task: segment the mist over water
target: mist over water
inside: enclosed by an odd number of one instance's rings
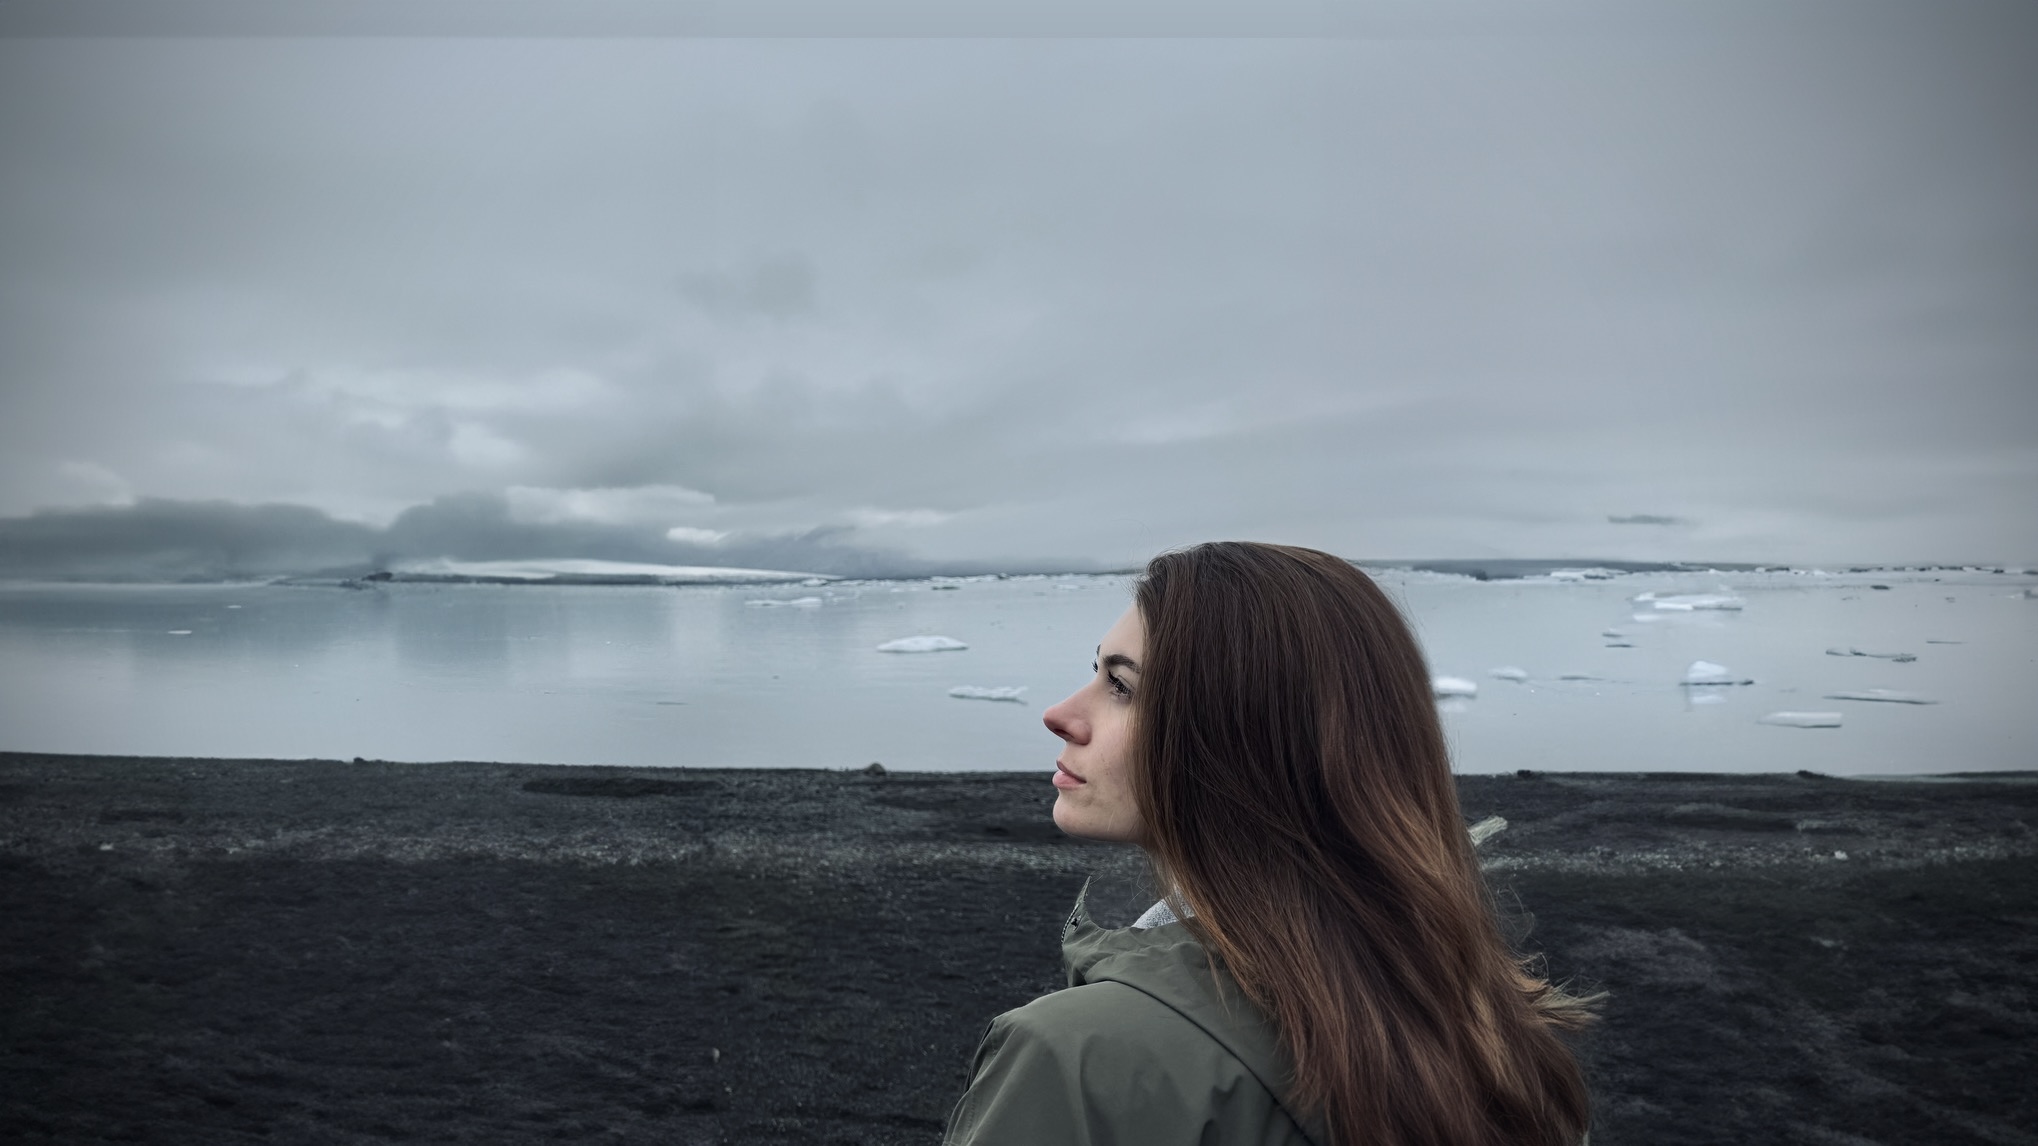
[[[141,586],[0,586],[0,749],[165,756],[501,761],[626,765],[1005,770],[1048,769],[1057,749],[1039,714],[1086,679],[1095,641],[1131,600],[1126,576],[1062,576],[785,586],[612,587],[391,584],[357,590],[271,585]],[[1983,572],[1634,574],[1593,581],[1482,581],[1418,572],[1375,573],[1410,615],[1435,673],[1477,682],[1477,697],[1442,701],[1459,770],[1820,771],[1838,775],[2032,768],[2028,703],[2038,679],[2038,577]],[[1643,594],[1728,594],[1741,608],[1660,609]],[[1839,712],[1839,728],[1782,727],[1759,722],[1774,711]],[[1699,659],[1750,685],[1691,687],[1680,682]],[[936,635],[968,647],[936,652],[881,652],[880,644]],[[1828,699],[1828,694],[1882,689],[1938,702],[1920,704]]]

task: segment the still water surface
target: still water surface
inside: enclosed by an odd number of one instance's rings
[[[390,584],[364,590],[279,586],[0,586],[0,749],[169,756],[507,761],[648,766],[864,767],[958,770],[1050,769],[1057,745],[1039,724],[1042,709],[1084,682],[1096,640],[1130,601],[1127,577],[839,583],[821,586],[578,587]],[[2038,674],[2038,606],[2028,574],[1636,574],[1605,581],[1487,581],[1392,571],[1377,574],[1413,619],[1435,672],[1477,681],[1479,696],[1443,705],[1460,770],[1815,770],[1839,775],[2032,768]],[[1739,610],[1662,611],[1635,595],[1728,591],[1744,603]],[[1755,685],[1693,690],[1678,682],[1694,659],[1720,663]],[[1840,711],[1841,728],[1777,728],[1757,721],[1774,710]],[[876,651],[878,644],[913,635],[951,636],[968,649],[908,655]],[[1826,692],[1892,688],[1938,701],[1930,706],[1829,700]],[[1023,704],[949,698],[953,686],[1024,687]],[[1827,656],[1827,647],[1910,653],[1916,660]],[[1499,666],[1526,670],[1525,683],[1489,676]]]

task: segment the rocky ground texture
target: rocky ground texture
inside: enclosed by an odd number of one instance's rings
[[[11,1142],[935,1143],[987,1018],[1059,985],[1059,922],[1088,876],[1100,919],[1128,919],[1148,902],[1135,854],[1067,840],[1051,827],[1045,775],[633,770],[502,765],[117,759],[0,754],[0,1140]],[[1598,1103],[1593,1143],[2038,1143],[2038,777],[2027,774],[1908,783],[1795,776],[1525,774],[1460,780],[1467,821],[1502,815],[1509,826],[1480,849],[1500,898],[1556,978],[1608,992],[1603,1026],[1580,1043]]]

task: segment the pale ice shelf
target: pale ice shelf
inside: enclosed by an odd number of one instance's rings
[[[968,648],[967,644],[949,637],[934,635],[924,635],[901,638],[886,642],[876,647],[877,651],[896,653],[925,653],[963,650]]]
[[[953,698],[1024,703],[1022,695],[1026,690],[1026,686],[1012,686],[986,687],[966,685],[959,685],[948,690],[947,695]]]
[[[671,584],[698,584],[793,581],[811,584],[825,583],[822,575],[804,572],[730,567],[684,566],[585,559],[549,559],[502,561],[457,561],[443,559],[402,563],[391,569],[405,578],[573,583],[579,581],[648,580]]]
[[[1759,718],[1759,723],[1800,728],[1832,728],[1841,727],[1843,714],[1836,712],[1791,711],[1779,711],[1769,713]]]
[[[1889,689],[1873,688],[1864,690],[1848,691],[1825,694],[1825,698],[1856,701],[1896,703],[1918,705],[1927,705],[1939,703],[1937,701],[1912,693]]]

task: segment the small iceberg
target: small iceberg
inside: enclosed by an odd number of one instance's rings
[[[193,635],[194,630],[169,630],[166,635],[171,635],[184,636]]]
[[[965,643],[946,636],[927,635],[901,638],[883,643],[876,647],[878,651],[894,653],[925,653],[963,650],[969,647]]]
[[[1601,634],[1603,638],[1614,640],[1623,639],[1627,635],[1623,630],[1615,628],[1603,629]]]
[[[1836,712],[1783,711],[1769,713],[1759,718],[1759,723],[1789,727],[1806,728],[1833,728],[1840,727],[1842,723],[1842,713]]]
[[[1866,690],[1848,691],[1825,694],[1825,698],[1842,700],[1927,705],[1939,703],[1934,700],[1912,693],[1888,689],[1875,688]]]
[[[1623,641],[1609,641],[1602,647],[1609,648],[1633,648],[1634,646],[1631,642]]]
[[[949,689],[947,695],[953,698],[1024,703],[1022,695],[1026,690],[1026,686],[988,687],[961,685]]]
[[[1603,679],[1592,674],[1581,672],[1565,672],[1559,674],[1559,681],[1597,681]]]
[[[1619,575],[1618,570],[1596,567],[1591,568],[1569,568],[1552,570],[1547,575],[1549,579],[1556,581],[1569,581],[1574,582],[1592,580],[1610,580]]]
[[[1530,678],[1526,670],[1513,666],[1504,666],[1491,669],[1488,674],[1492,678],[1520,682],[1525,682]]]
[[[746,601],[746,605],[753,607],[774,607],[817,608],[825,604],[821,597],[809,596],[792,599],[758,599]]]
[[[1728,593],[1714,593],[1659,595],[1653,592],[1645,592],[1632,598],[1630,603],[1646,605],[1658,611],[1673,612],[1708,610],[1740,611],[1745,607],[1745,601],[1741,598]]]
[[[1437,697],[1475,697],[1478,692],[1478,686],[1476,682],[1462,678],[1446,676],[1434,676],[1432,680],[1433,694]]]
[[[1902,652],[1878,653],[1851,647],[1831,647],[1825,650],[1826,655],[1844,657],[1867,657],[1890,660],[1899,663],[1913,662],[1918,659],[1914,653]]]
[[[1478,847],[1508,828],[1508,820],[1495,814],[1469,826],[1468,833],[1474,847]]]
[[[1719,686],[1752,685],[1754,680],[1733,674],[1726,666],[1703,660],[1696,660],[1688,667],[1681,683],[1686,686]]]

